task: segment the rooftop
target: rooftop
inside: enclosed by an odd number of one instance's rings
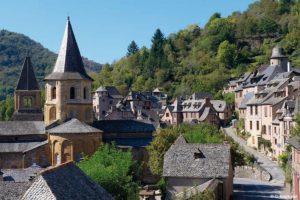
[[[85,133],[98,133],[102,132],[102,131],[91,126],[83,122],[82,122],[75,118],[73,118],[66,122],[48,130],[47,129],[47,133],[54,134],[68,134]]]
[[[93,126],[93,127],[97,128],[101,130],[105,133],[137,133],[142,132],[140,133],[149,132],[153,132],[156,130],[153,124],[143,122],[134,120],[103,120],[99,121],[94,121]]]
[[[181,134],[179,137],[166,153],[164,157],[163,176],[166,177],[177,177],[200,178],[228,177],[229,167],[231,162],[230,157],[230,146],[222,144],[187,144]]]
[[[97,200],[110,200],[114,198],[104,189],[92,180],[86,175],[72,162],[69,162],[46,170],[36,177],[31,185],[22,198],[24,200],[56,199],[88,200],[92,199]]]
[[[54,80],[57,79],[84,79],[92,81],[93,80],[85,71],[81,55],[76,41],[70,21],[68,17],[63,38],[58,56],[56,62],[56,63],[51,74],[44,79],[50,79]]]
[[[39,86],[37,82],[33,67],[32,66],[31,60],[29,56],[26,56],[26,57],[24,61],[22,69],[17,85],[16,90],[39,90]]]
[[[13,135],[26,135],[41,134],[45,134],[45,125],[43,121],[17,121],[19,122],[13,121],[0,121],[0,136]]]

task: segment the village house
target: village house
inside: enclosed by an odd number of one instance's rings
[[[291,138],[290,138],[288,142],[292,147],[292,175],[293,183],[292,181],[293,193],[293,199],[295,200],[299,200],[300,198],[300,184],[299,186],[300,180],[300,137],[296,136]]]
[[[294,105],[299,93],[299,78],[300,72],[296,69],[292,68],[288,59],[283,53],[283,49],[277,46],[272,49],[272,55],[270,59],[270,64],[262,66],[252,73],[246,73],[239,79],[235,81],[237,85],[235,92],[235,110],[238,112],[240,120],[244,120],[244,130],[246,134],[250,136],[247,140],[247,145],[257,148],[272,157],[277,158],[285,149],[287,139],[294,123],[292,122],[295,117],[296,110]]]
[[[202,122],[210,123],[214,125],[218,126],[226,124],[230,121],[232,114],[231,109],[225,101],[217,100],[213,100],[209,99],[212,98],[211,94],[203,93],[195,93],[189,97],[185,99],[180,98],[176,98],[173,104],[166,107],[163,116],[161,117],[161,121],[172,125],[176,125],[182,123],[204,123]]]
[[[233,190],[233,171],[230,152],[230,146],[223,144],[188,144],[182,135],[180,135],[172,146],[169,148],[164,157],[163,172],[163,177],[165,177],[167,184],[167,199],[180,199],[184,197],[191,197],[197,192],[202,192],[206,190],[209,190],[215,194],[215,199],[224,199],[228,200],[232,198]]]
[[[98,88],[97,88],[93,95],[93,109],[94,115],[96,120],[101,120],[105,119],[106,115],[107,115],[117,108],[115,108],[117,104],[117,103],[123,99],[123,97],[120,93],[115,87],[111,86],[102,86]]]

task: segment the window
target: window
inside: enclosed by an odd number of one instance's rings
[[[169,117],[169,113],[166,113],[166,117]]]
[[[56,99],[56,87],[53,87],[51,90],[51,99]]]
[[[106,113],[103,109],[102,114],[103,115],[107,114]]]
[[[32,98],[30,97],[24,97],[23,102],[25,108],[31,108],[32,106]]]
[[[250,130],[252,130],[252,121],[250,121]]]
[[[269,135],[271,135],[271,125],[268,126],[269,131]]]
[[[50,121],[56,120],[56,108],[55,107],[51,107],[49,111],[49,115],[51,115],[49,117]]]
[[[250,115],[253,115],[253,106],[250,106]]]
[[[70,89],[70,99],[75,99],[75,89],[76,88],[72,87]]]
[[[87,99],[87,90],[86,86],[83,90],[83,98],[86,99]]]
[[[255,115],[258,115],[258,106],[255,106]]]
[[[256,129],[259,130],[259,121],[256,121]]]
[[[268,113],[267,111],[267,107],[264,107],[264,114],[266,118]]]

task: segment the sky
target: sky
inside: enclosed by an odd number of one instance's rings
[[[151,39],[156,29],[159,27],[166,37],[171,33],[175,33],[191,24],[197,24],[202,28],[213,13],[218,12],[224,17],[229,15],[234,11],[245,11],[254,0],[12,0],[6,1],[2,0],[0,6],[0,29],[3,29],[24,34],[54,52],[58,52],[63,35],[67,17],[69,15],[78,45],[83,56],[100,63],[111,63],[126,55],[128,45],[133,39],[140,47],[144,46],[151,47]]]

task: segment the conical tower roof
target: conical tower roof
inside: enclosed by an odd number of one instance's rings
[[[37,81],[35,75],[32,65],[30,57],[27,55],[23,64],[22,70],[17,85],[16,90],[39,90],[39,86]]]
[[[56,63],[51,74],[45,78],[48,79],[80,79],[80,77],[84,79],[91,80],[93,79],[91,77],[85,71],[81,55],[76,41],[70,21],[69,17],[68,17],[66,25],[65,30],[60,49],[56,62]]]

